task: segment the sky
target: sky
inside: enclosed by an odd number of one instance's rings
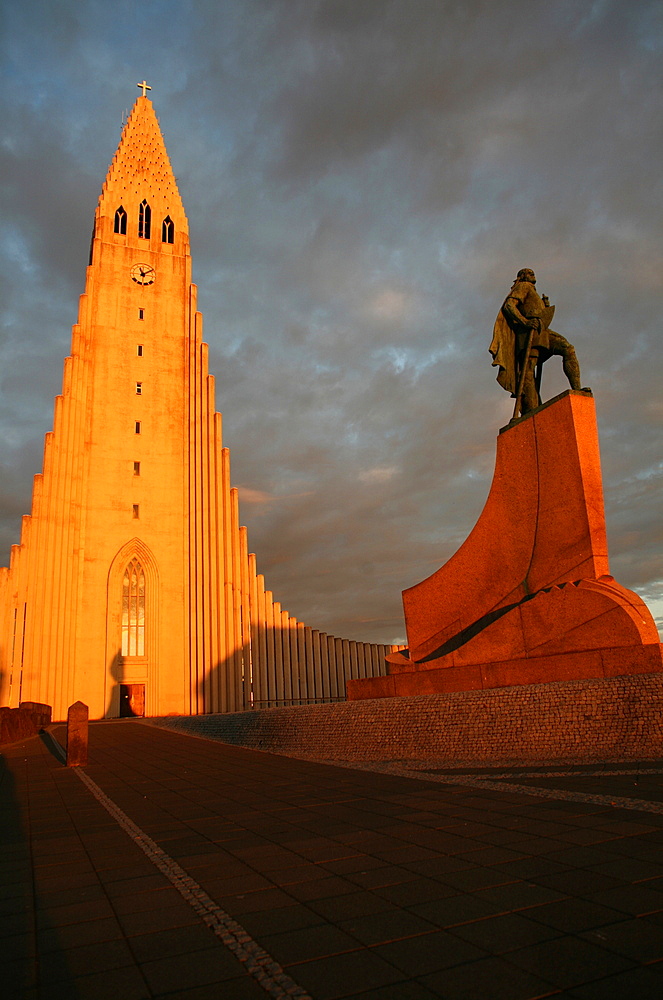
[[[240,489],[240,514],[268,588],[299,621],[339,636],[381,642],[404,642],[401,592],[443,565],[470,533],[490,491],[498,429],[508,423],[513,403],[496,382],[487,349],[496,315],[519,267],[531,266],[556,309],[554,328],[576,345],[583,383],[594,390],[599,426],[611,571],[620,583],[639,592],[663,625],[663,431],[661,89],[663,70],[663,4],[658,0],[147,0],[24,0],[5,5],[2,35],[0,277],[0,564],[6,564],[38,471],[84,282],[94,209],[127,112],[147,80],[189,220],[194,273],[234,483]],[[557,358],[546,364],[542,394],[548,399],[567,387]]]

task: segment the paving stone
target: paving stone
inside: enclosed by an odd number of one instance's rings
[[[121,939],[106,941],[67,949],[66,953],[60,950],[41,953],[39,963],[39,972],[42,983],[52,983],[63,979],[67,980],[96,973],[133,965],[133,956],[126,942]]]
[[[370,989],[389,985],[393,990],[393,996],[397,997],[400,984],[407,978],[402,972],[373,953],[362,951],[325,958],[288,967],[286,971],[293,976],[300,985],[309,991],[316,1000],[335,1000],[339,998],[349,997]]]
[[[663,927],[641,918],[612,924],[581,933],[584,939],[637,961],[645,963],[663,961]],[[663,976],[663,968],[660,969]]]
[[[528,1000],[548,996],[557,992],[552,984],[525,970],[514,966],[503,959],[496,957],[490,957],[419,977],[418,981],[446,1000]]]
[[[160,994],[154,994],[155,998],[164,998],[164,1000],[264,1000],[267,995],[263,989],[254,979],[245,976],[240,979],[225,980],[221,988],[217,983],[183,990],[170,991]],[[224,991],[220,996],[220,990]]]
[[[443,930],[429,933],[381,944],[372,948],[373,952],[410,976],[415,977],[434,972],[485,957],[487,953],[484,949],[462,940]]]
[[[406,911],[397,909],[391,909],[383,912],[357,917],[343,921],[339,924],[340,928],[365,945],[372,946],[381,943],[408,938],[418,935],[432,932],[436,929],[433,923]]]
[[[530,919],[521,913],[507,913],[453,927],[453,935],[475,944],[486,952],[498,955],[560,936],[560,931]]]
[[[440,997],[440,993],[434,993],[415,981],[400,982],[394,986],[388,986],[361,992],[345,999],[347,1000],[397,1000],[432,1000],[436,1000]]]
[[[456,890],[437,880],[420,878],[394,885],[374,888],[375,893],[379,896],[398,906],[408,907],[432,900],[447,898],[456,894]]]
[[[210,948],[217,948],[219,944],[218,940],[212,931],[200,921],[195,924],[144,934],[136,935],[129,938],[131,950],[138,962],[148,962],[183,954],[191,956],[191,961],[196,962],[196,952]]]
[[[428,902],[411,907],[412,912],[418,915],[442,928],[454,926],[493,915],[501,911],[502,907],[498,904],[484,900],[478,899],[472,895],[464,893],[447,898]]]
[[[633,962],[626,958],[581,938],[570,936],[565,936],[546,941],[509,953],[508,958],[510,962],[546,979],[561,988],[568,988],[591,981],[605,978],[633,967]]]
[[[370,892],[359,892],[335,898],[309,901],[309,907],[326,919],[333,922],[338,922],[355,917],[382,912],[393,909],[389,902]]]
[[[658,965],[635,968],[615,975],[608,978],[592,982],[569,990],[567,995],[574,1000],[632,1000],[660,1000],[661,994],[661,985],[663,981],[663,969]]]
[[[586,898],[599,904],[613,907],[636,916],[642,916],[663,911],[663,894],[649,887],[645,883],[636,885],[625,885],[595,893]]]
[[[118,969],[112,969],[86,976],[72,978],[49,984],[46,988],[42,987],[39,991],[40,1000],[70,1000],[74,997],[78,1000],[119,1000],[149,1000],[151,993],[139,971],[135,967],[126,966]]]
[[[340,928],[325,924],[261,937],[260,944],[283,966],[310,961],[319,958],[358,950],[361,946],[357,938],[344,932]]]
[[[232,953],[219,944],[215,948],[196,951],[193,957],[189,954],[175,955],[141,963],[140,969],[153,993],[160,993],[216,983],[220,983],[237,978],[242,970],[242,966]]]
[[[566,932],[581,932],[589,929],[624,920],[625,915],[622,911],[590,901],[569,898],[533,908],[527,912],[527,917],[533,920]]]
[[[257,939],[264,935],[308,927],[322,925],[325,921],[324,917],[303,905],[294,905],[273,911],[269,910],[243,914],[242,919],[242,926]]]

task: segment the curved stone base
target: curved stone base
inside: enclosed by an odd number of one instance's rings
[[[598,440],[593,399],[590,390],[568,391],[504,428],[498,438],[494,478],[484,509],[469,537],[451,559],[427,579],[403,592],[408,650],[386,656],[388,676],[348,682],[347,697],[353,699],[483,689],[560,680],[608,677],[621,673],[663,670],[659,634],[650,612],[639,596],[620,585],[609,573]]]

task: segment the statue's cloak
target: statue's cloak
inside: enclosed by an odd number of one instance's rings
[[[489,349],[493,358],[492,366],[500,366],[496,381],[515,398],[517,390],[517,380],[518,376],[516,356],[517,338],[516,333],[510,325],[504,312],[504,303],[499,312],[494,325],[493,336]],[[546,306],[541,308],[541,331],[534,334],[531,347],[539,349],[539,355],[544,361],[549,347],[548,330],[555,310],[555,306]],[[521,351],[524,347],[521,341],[520,345]]]
[[[498,383],[513,396],[515,396],[517,387],[516,376],[516,336],[514,331],[509,325],[501,307],[494,325],[493,336],[489,349],[493,358],[492,365],[500,367],[497,377]]]

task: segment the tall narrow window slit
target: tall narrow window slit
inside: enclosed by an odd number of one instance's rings
[[[122,609],[121,644],[122,656],[145,656],[145,578],[143,570],[137,559],[133,559],[125,571],[123,582]]]
[[[151,230],[151,209],[147,201],[144,198],[139,207],[138,235],[140,238],[149,239]]]
[[[115,211],[114,224],[114,233],[122,235],[126,235],[127,227],[127,214],[122,205]]]

